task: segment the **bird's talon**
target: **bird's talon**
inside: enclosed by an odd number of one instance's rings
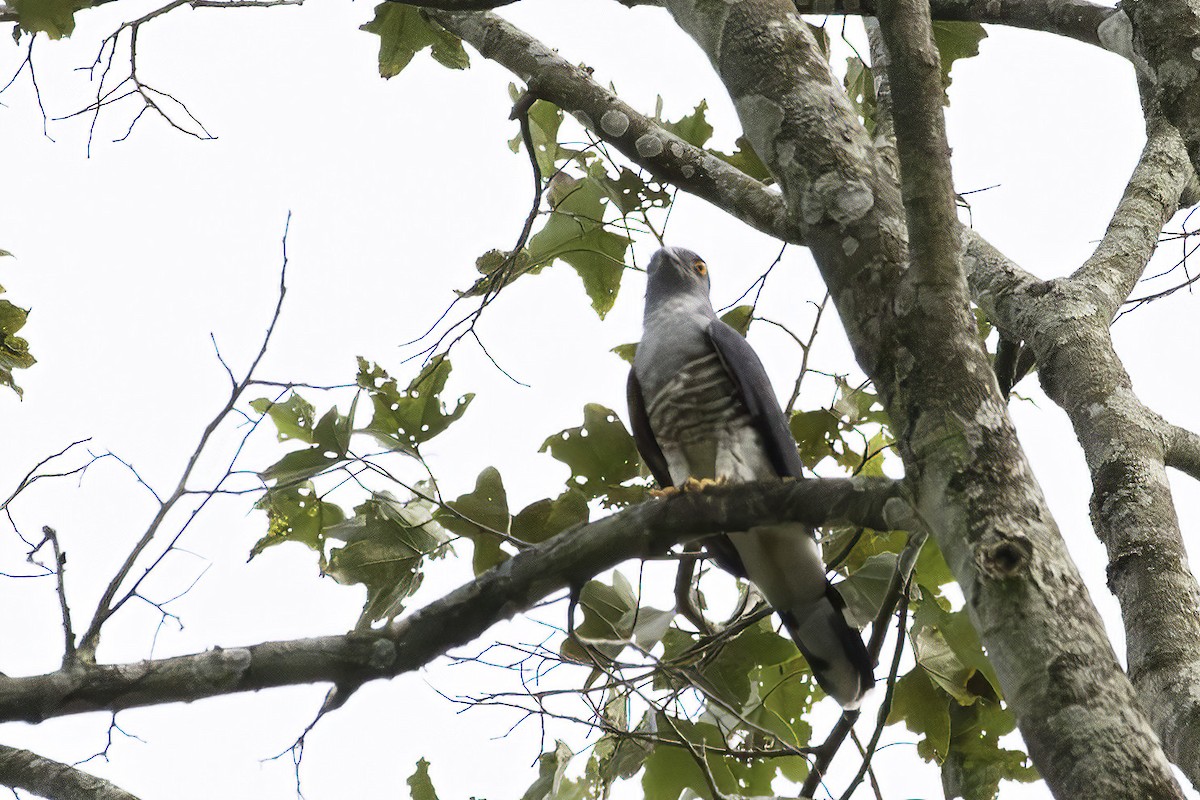
[[[672,496],[676,494],[680,491],[678,487],[671,486],[658,489],[653,489],[649,490],[650,496],[656,498],[663,498]]]
[[[726,484],[728,480],[722,477],[717,479],[703,478],[699,479],[695,478],[688,478],[680,489],[684,492],[701,492],[710,487],[719,486]]]

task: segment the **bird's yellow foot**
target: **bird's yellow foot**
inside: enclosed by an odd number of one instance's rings
[[[714,479],[706,478],[696,479],[698,478],[688,478],[681,487],[681,491],[686,492],[701,492],[710,487],[719,486],[726,484],[728,479],[722,478]]]
[[[648,491],[651,497],[657,498],[670,497],[680,492],[679,488],[671,486],[658,489],[652,489]]]

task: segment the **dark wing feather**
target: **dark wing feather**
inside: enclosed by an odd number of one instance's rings
[[[669,487],[673,485],[666,459],[652,431],[640,385],[632,368],[627,383],[627,399],[630,416],[630,423],[635,445],[643,460],[661,487]]]
[[[771,462],[780,476],[802,477],[802,464],[797,447],[764,368],[755,351],[741,334],[720,320],[713,320],[706,331],[726,370],[733,381],[743,403],[761,437]]]

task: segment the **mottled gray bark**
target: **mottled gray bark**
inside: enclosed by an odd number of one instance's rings
[[[1093,484],[1091,512],[1094,529],[1109,553],[1108,583],[1121,604],[1126,633],[1128,673],[1169,757],[1196,785],[1200,783],[1200,589],[1190,569],[1165,470],[1166,465],[1189,467],[1187,443],[1195,438],[1166,423],[1135,396],[1130,379],[1112,345],[1108,328],[1154,251],[1160,230],[1176,209],[1192,174],[1179,134],[1169,123],[1156,119],[1150,122],[1148,141],[1107,232],[1091,257],[1071,277],[1044,282],[1026,274],[972,234],[966,236],[966,261],[975,298],[1000,328],[1035,349],[1041,383],[1048,396],[1067,412],[1086,457]]]
[[[1182,135],[1192,165],[1200,173],[1200,0],[1127,0],[1121,5],[1133,23],[1133,47],[1146,63],[1143,77],[1154,85],[1153,102]]]
[[[744,0],[734,4],[689,0],[670,0],[666,6],[709,56],[733,100],[750,141],[775,175],[831,290],[859,361],[882,390],[920,506],[967,597],[967,606],[995,665],[1032,756],[1056,797],[1180,797],[1162,751],[1134,697],[1016,441],[989,364],[976,339],[962,279],[908,267],[903,216],[895,186],[880,177],[871,145],[805,28],[782,0]]]
[[[663,500],[649,502],[566,532],[522,552],[473,581],[397,621],[383,631],[270,642],[165,659],[113,665],[79,663],[44,676],[0,677],[0,721],[39,721],[58,716],[180,702],[281,686],[328,682],[347,687],[417,669],[451,649],[472,642],[493,625],[525,611],[555,591],[580,586],[595,575],[630,559],[658,556],[677,543],[715,533],[792,520],[815,526],[837,521],[884,530],[915,525],[900,485],[886,479],[779,481],[711,488],[703,493],[684,493]]]
[[[1106,19],[1118,12],[1117,8],[1081,0],[992,0],[986,3],[973,0],[932,0],[929,6],[933,18],[940,21],[968,21],[1009,26],[1051,33],[1098,46],[1104,46],[1099,32]],[[880,5],[879,0],[797,0],[796,6],[802,13],[816,14],[875,15]]]
[[[139,800],[136,796],[107,781],[87,773],[73,766],[52,760],[26,750],[0,745],[0,785],[16,789],[21,789],[51,800]]]

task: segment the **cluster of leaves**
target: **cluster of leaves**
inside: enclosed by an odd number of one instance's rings
[[[11,387],[20,397],[23,391],[14,381],[13,370],[30,368],[36,361],[29,351],[28,341],[16,334],[26,323],[28,311],[17,306],[5,299],[0,299],[0,385]],[[6,251],[0,250],[0,257],[11,255]],[[4,288],[0,285],[0,294],[4,294]]]
[[[385,490],[370,490],[351,516],[319,490],[313,480],[334,472],[344,473],[345,479],[364,486],[361,473],[379,473],[383,468],[351,451],[351,439],[362,434],[385,446],[385,451],[420,460],[419,446],[442,432],[464,414],[474,395],[463,396],[448,410],[441,397],[452,368],[448,359],[436,359],[402,391],[384,369],[360,358],[357,379],[358,392],[345,415],[334,405],[318,418],[313,405],[294,391],[286,400],[256,399],[250,407],[274,423],[279,440],[304,444],[258,474],[269,485],[255,507],[267,513],[268,531],[252,548],[251,558],[282,542],[298,542],[317,552],[321,570],[341,583],[364,584],[367,596],[359,627],[395,617],[403,610],[403,602],[420,587],[426,562],[446,555],[451,538],[436,517],[441,510],[432,481],[405,487],[405,496],[400,498]],[[361,395],[365,394],[374,408],[369,423],[359,428],[354,424]]]
[[[486,297],[525,274],[535,274],[561,260],[577,272],[594,311],[602,318],[614,307],[635,232],[654,229],[650,213],[664,213],[672,199],[666,187],[627,166],[617,165],[597,143],[570,144],[559,141],[565,118],[562,109],[539,99],[526,112],[533,153],[540,173],[547,182],[543,223],[517,251],[491,249],[477,259],[476,266],[482,277],[461,294],[471,297]],[[426,17],[418,8],[385,2],[376,8],[376,16],[362,28],[380,36],[379,65],[381,75],[387,79],[402,71],[419,51],[430,47],[433,58],[449,68],[462,69],[470,65],[460,40]],[[673,121],[664,119],[660,97],[654,117],[665,128],[693,146],[704,147],[714,134],[706,118],[707,103],[701,102],[692,113]],[[737,139],[735,152],[709,151],[755,178],[769,182],[769,172],[744,138]],[[522,148],[521,134],[509,141],[514,153]],[[510,95],[515,102],[521,95],[516,86],[510,84]]]

